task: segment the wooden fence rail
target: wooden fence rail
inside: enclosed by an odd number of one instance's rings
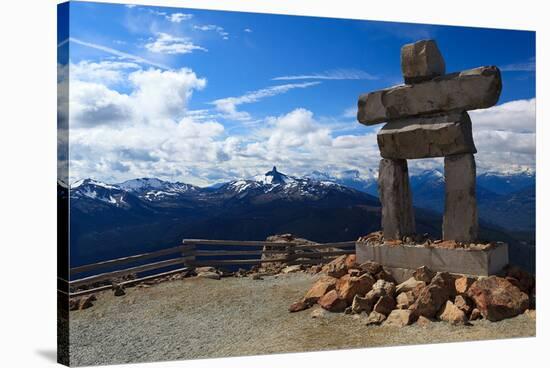
[[[76,267],[70,269],[70,275],[73,280],[69,281],[70,288],[74,290],[99,282],[106,282],[132,274],[137,274],[179,265],[184,267],[178,269],[145,276],[134,280],[127,280],[120,283],[122,284],[134,283],[200,266],[222,266],[259,265],[264,263],[279,262],[291,264],[316,264],[328,262],[334,257],[355,252],[355,242],[341,242],[318,244],[299,245],[291,242],[244,241],[225,240],[185,239],[182,245],[162,250],[119,258]],[[79,274],[141,262],[147,260],[154,260],[150,262],[112,271],[99,273],[88,276],[77,278]],[[102,285],[92,290],[79,290],[69,294],[72,296],[82,295],[90,292],[108,289],[110,285]],[[247,250],[239,249],[204,249],[212,247],[229,247],[233,248],[248,247],[255,247],[260,248]],[[239,259],[222,258],[235,256],[258,256],[257,258]],[[155,260],[160,257],[169,259]],[[273,256],[266,258],[262,256]]]

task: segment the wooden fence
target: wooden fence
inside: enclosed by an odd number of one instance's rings
[[[119,282],[120,285],[128,285],[185,271],[191,268],[203,266],[212,266],[216,267],[246,265],[259,265],[263,263],[280,262],[288,264],[314,264],[327,263],[335,257],[342,255],[355,253],[355,241],[343,242],[301,245],[291,242],[246,241],[223,240],[185,239],[182,245],[153,252],[119,258],[71,268],[69,286],[70,296],[78,296],[112,288],[109,282],[131,275],[165,269],[169,267],[183,266],[175,269]],[[134,263],[142,263],[147,260],[153,261],[135,266],[99,273],[93,273],[99,270],[112,269]],[[87,276],[78,278],[83,273],[92,274]],[[98,287],[97,283],[108,283]],[[88,287],[94,284],[97,287]],[[232,257],[245,256],[240,258]],[[158,258],[168,258],[162,260]]]

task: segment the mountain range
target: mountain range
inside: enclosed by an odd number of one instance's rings
[[[272,234],[289,232],[319,242],[354,240],[358,237],[380,228],[380,204],[376,195],[376,180],[374,176],[364,179],[351,170],[336,178],[318,171],[303,177],[286,175],[274,168],[269,172],[246,179],[241,179],[206,188],[179,182],[169,182],[153,178],[132,179],[121,183],[109,184],[90,179],[81,180],[70,184],[71,266],[149,251],[179,244],[183,238],[261,240]],[[480,217],[480,235],[488,240],[501,240],[523,246],[534,244],[535,208],[534,173],[507,175],[479,175],[477,191]],[[410,176],[418,232],[440,236],[441,216],[444,200],[444,177],[437,169]]]

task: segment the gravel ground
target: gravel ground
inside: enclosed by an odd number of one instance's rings
[[[218,357],[382,346],[535,336],[535,321],[525,315],[495,323],[483,320],[474,322],[474,326],[452,326],[443,322],[435,322],[424,328],[414,325],[401,328],[378,326],[365,326],[359,316],[327,313],[321,318],[311,318],[311,310],[295,313],[286,311],[289,305],[303,296],[318,276],[299,273],[255,280],[248,278],[225,278],[219,281],[195,278],[166,282],[147,288],[129,288],[125,296],[115,298],[111,291],[99,293],[93,307],[85,310],[70,312],[70,345],[71,365],[91,365]]]

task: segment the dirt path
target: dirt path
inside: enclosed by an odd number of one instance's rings
[[[442,322],[436,322],[425,328],[413,325],[401,329],[377,326],[365,326],[359,318],[348,315],[327,313],[323,318],[311,318],[311,310],[291,314],[287,310],[289,304],[303,296],[316,277],[305,274],[293,274],[254,280],[247,278],[226,278],[219,281],[193,278],[162,283],[148,288],[130,288],[125,296],[115,298],[110,291],[99,294],[93,307],[82,311],[71,312],[70,335],[72,365],[116,364],[121,363],[263,354],[283,352],[297,352],[346,348],[460,341],[535,336],[535,321],[525,315],[495,323],[476,321],[473,326],[454,327]]]

